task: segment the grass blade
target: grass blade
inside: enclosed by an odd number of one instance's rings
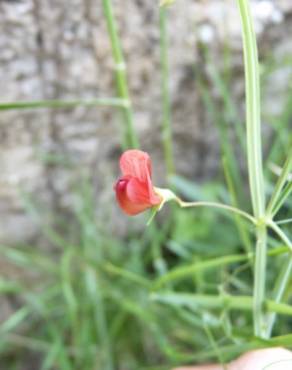
[[[15,110],[23,109],[21,110],[35,109],[50,108],[54,109],[63,108],[73,108],[79,106],[89,107],[102,106],[119,107],[123,107],[126,105],[127,101],[123,99],[113,98],[96,98],[98,99],[78,100],[49,100],[14,102],[0,103],[0,111]]]
[[[267,207],[267,215],[269,215],[273,217],[288,196],[292,188],[292,181],[289,182],[287,186],[288,190],[287,189],[283,191],[284,195],[283,197],[282,191],[287,180],[289,176],[290,171],[292,167],[292,150],[290,150],[290,151],[287,158],[285,162],[281,173],[279,177],[270,200]]]

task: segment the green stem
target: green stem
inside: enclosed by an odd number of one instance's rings
[[[244,53],[246,100],[246,118],[247,140],[247,147],[248,167],[250,187],[253,209],[255,217],[260,218],[264,216],[265,210],[264,184],[262,158],[261,130],[260,111],[260,88],[259,67],[256,40],[250,8],[249,0],[238,0],[242,26],[243,44]]]
[[[111,0],[102,0],[104,12],[107,24],[108,31],[111,43],[113,57],[115,65],[116,83],[117,91],[120,98],[127,102],[122,109],[122,112],[124,120],[124,142],[123,142],[125,149],[130,147],[134,148],[139,146],[138,139],[134,130],[133,113],[132,109],[128,90],[128,86],[126,72],[126,66],[123,55],[121,46],[113,11]]]
[[[265,296],[265,280],[267,240],[267,235],[266,226],[264,226],[262,221],[265,215],[265,195],[262,156],[260,103],[260,84],[258,54],[256,40],[251,13],[249,0],[237,0],[241,17],[244,57],[245,75],[246,107],[247,156],[250,190],[254,216],[259,221],[256,225],[256,236],[257,240],[256,247],[255,272],[254,283],[254,302],[253,307],[254,331],[255,335],[264,337],[266,332],[265,327],[263,307]]]
[[[171,116],[170,100],[169,91],[169,74],[168,51],[168,46],[167,23],[166,25],[167,17],[167,7],[160,7],[159,15],[160,35],[160,55],[162,74],[161,86],[163,109],[162,132],[162,140],[164,151],[164,155],[168,177],[169,176],[174,174],[174,167],[172,141]]]
[[[292,257],[291,252],[281,269],[281,270],[278,276],[275,287],[273,293],[273,298],[276,303],[281,301],[287,286],[290,280],[292,268]],[[292,243],[286,235],[276,223],[272,221],[267,224],[280,238],[290,250],[290,253],[292,250]],[[276,314],[275,313],[268,315],[267,332],[267,336],[270,338],[276,318]]]
[[[236,263],[244,262],[250,260],[254,259],[254,253],[246,255],[239,254],[213,258],[201,261],[187,265],[175,268],[171,270],[164,275],[160,277],[154,281],[153,289],[157,290],[162,286],[167,283],[182,280],[194,275],[195,273],[203,271],[216,269],[216,268]],[[273,257],[285,254],[290,251],[285,247],[280,247],[270,250],[268,253],[268,255]]]
[[[4,103],[0,103],[0,111],[8,110],[25,109],[48,108],[73,108],[79,106],[91,107],[98,106],[105,106],[118,107],[122,108],[128,105],[128,101],[123,99],[113,98],[99,98],[95,99],[73,100],[49,100],[31,101],[9,102]]]
[[[167,273],[157,279],[154,283],[154,289],[156,290],[160,288],[164,285],[170,282],[179,281],[190,277],[199,272],[215,269],[215,268],[225,266],[233,263],[237,263],[242,262],[248,260],[248,257],[244,255],[228,255],[230,256],[219,257],[212,259],[200,261],[193,264],[175,268],[171,270]]]
[[[273,216],[275,215],[275,210],[277,210],[278,209],[277,204],[278,200],[280,199],[282,190],[287,180],[289,175],[290,169],[292,166],[292,149],[291,149],[286,160],[279,178],[276,185],[269,203],[267,207],[267,209],[266,214],[272,217]]]
[[[286,247],[287,245],[292,252],[292,243],[288,237],[286,235],[276,223],[272,221],[271,220],[268,224],[269,227],[274,230],[274,231],[280,238],[280,239],[285,243]]]
[[[286,219],[274,222],[278,225],[280,225],[290,223],[292,222],[292,218],[288,218],[290,219]]]
[[[272,215],[274,215],[277,213],[284,203],[286,199],[288,199],[289,196],[292,191],[292,181],[289,181],[285,187],[283,189],[279,195],[279,196],[275,205],[272,212]]]
[[[266,325],[265,318],[263,312],[264,307],[265,291],[266,260],[267,233],[265,225],[262,225],[257,228],[257,241],[256,248],[255,265],[254,288],[254,299],[253,303],[254,323],[254,329],[255,335],[260,337],[264,337],[266,332]]]
[[[223,209],[231,212],[241,216],[245,218],[254,224],[256,224],[256,219],[251,215],[246,212],[234,207],[227,205],[215,202],[202,201],[198,202],[185,202],[178,198],[175,198],[175,200],[182,208],[199,207],[210,207],[214,208]]]
[[[199,309],[197,308],[217,309],[215,308],[222,309],[227,308],[237,310],[250,311],[252,308],[253,301],[252,297],[248,296],[215,295],[201,294],[175,293],[168,292],[163,293],[151,293],[150,298],[151,300],[167,304],[181,306],[186,306]],[[268,312],[274,312],[285,315],[292,316],[292,307],[289,305],[275,302],[270,300],[266,300],[263,305],[265,310]]]
[[[272,296],[274,302],[279,303],[282,299],[286,289],[291,277],[292,265],[292,256],[287,256],[283,266],[281,269],[280,273],[278,275],[275,286]],[[276,318],[276,313],[270,313],[268,317],[267,332],[267,336],[270,337],[272,332],[273,328]]]

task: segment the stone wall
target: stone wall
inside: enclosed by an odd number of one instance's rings
[[[73,109],[0,111],[0,241],[14,243],[31,239],[37,234],[39,226],[25,209],[24,194],[29,193],[47,210],[67,210],[72,206],[72,188],[86,170],[92,174],[95,182],[96,196],[102,201],[110,203],[112,196],[111,179],[116,176],[117,168],[116,160],[120,152],[120,117],[116,109],[79,107]],[[80,99],[114,96],[113,63],[100,0],[0,0],[0,102],[47,99]],[[208,67],[203,63],[198,43],[207,44],[216,67],[222,68],[222,49],[227,39],[230,50],[233,82],[232,92],[242,113],[243,86],[240,23],[235,1],[203,0],[179,0],[169,10],[168,24],[170,44],[170,90],[172,102],[175,145],[176,166],[179,173],[197,181],[204,179],[215,173],[218,167],[218,148],[216,131],[213,123],[203,106],[194,77],[194,65],[199,66],[197,73],[208,75]],[[150,152],[155,161],[156,177],[163,183],[163,165],[159,129],[161,122],[158,7],[155,0],[115,0],[113,3],[127,63],[129,83],[135,114],[135,125],[144,149]],[[292,4],[290,0],[264,1],[252,1],[261,55],[272,53],[277,57],[292,53]],[[268,79],[269,88],[265,99],[267,107],[275,112],[280,111],[291,67],[284,66]],[[217,93],[215,88],[213,92],[215,99]]]

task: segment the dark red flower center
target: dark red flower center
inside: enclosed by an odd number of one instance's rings
[[[116,191],[120,191],[120,192],[125,190],[128,182],[128,179],[121,178],[123,179],[119,179],[116,184],[115,189]]]

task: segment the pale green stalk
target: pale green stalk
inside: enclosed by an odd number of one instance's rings
[[[287,245],[292,252],[292,243],[288,237],[286,235],[276,223],[272,221],[270,221],[269,223],[268,221],[268,225],[271,229],[275,230],[274,231],[280,238],[280,239],[285,243],[286,247]]]
[[[292,259],[291,255],[287,257],[286,256],[284,263],[283,267],[282,267],[278,276],[276,282],[272,295],[273,301],[277,303],[279,303],[282,299],[286,289],[287,285],[288,284],[291,277],[292,265]],[[273,328],[276,318],[276,313],[272,313],[268,315],[267,332],[267,336],[270,337],[272,333]]]
[[[256,246],[255,267],[254,271],[255,271],[254,281],[255,280],[253,293],[254,297],[253,305],[254,323],[255,335],[265,337],[267,328],[266,319],[264,312],[265,289],[266,271],[267,235],[266,225],[262,224],[256,228],[256,237],[257,241]]]
[[[268,224],[273,230],[280,238],[290,250],[290,254],[287,258],[285,262],[278,275],[272,296],[275,302],[279,303],[282,299],[286,289],[291,277],[292,267],[292,254],[291,256],[292,248],[292,243],[286,235],[276,223],[271,220]],[[273,313],[268,316],[267,321],[267,336],[270,337],[271,335],[276,318],[276,314]]]
[[[267,207],[267,215],[271,217],[275,215],[277,208],[278,210],[277,204],[281,197],[281,193],[288,178],[292,164],[292,149],[291,149],[286,160],[281,173],[278,180],[272,195]]]
[[[168,50],[168,45],[167,22],[167,7],[160,7],[159,15],[160,33],[160,50],[161,70],[162,74],[161,87],[163,108],[162,131],[162,141],[163,145],[165,162],[168,176],[173,175],[174,173],[174,160],[172,142],[171,116],[171,112],[169,90],[169,73]]]
[[[280,225],[290,223],[292,222],[292,218],[288,218],[290,219],[285,219],[274,222],[278,225]]]
[[[246,121],[247,143],[248,170],[249,174],[250,190],[254,214],[256,218],[262,218],[265,213],[264,181],[263,176],[262,154],[261,133],[260,102],[260,85],[259,70],[258,55],[256,41],[256,36],[254,30],[250,8],[249,0],[237,0],[239,7],[242,25],[242,31],[244,55],[246,94]]]
[[[195,294],[181,293],[165,292],[163,293],[151,293],[150,298],[151,300],[167,304],[181,306],[186,306],[199,309],[205,308],[210,309],[215,308],[222,309],[226,308],[236,310],[251,311],[253,303],[252,301],[252,297],[248,296],[215,295],[205,294]],[[263,302],[264,308],[267,312],[275,312],[280,314],[292,316],[292,307],[289,305],[275,302],[270,300],[267,300]]]
[[[260,112],[260,85],[258,55],[257,49],[256,40],[250,8],[249,0],[237,0],[239,8],[242,26],[243,47],[244,53],[245,77],[246,101],[246,117],[247,149],[248,169],[251,197],[254,216],[258,221],[256,225],[256,238],[257,236],[254,287],[254,302],[253,306],[254,324],[254,335],[264,337],[266,332],[265,328],[263,306],[265,294],[266,245],[267,241],[266,228],[263,221],[265,217],[265,197],[262,158],[261,129]]]
[[[176,197],[174,200],[183,208],[188,208],[193,207],[191,208],[200,207],[208,207],[222,209],[232,212],[245,218],[254,224],[256,224],[256,219],[251,215],[246,212],[234,207],[227,205],[215,202],[202,201],[198,202],[185,202],[180,199]]]
[[[118,107],[122,108],[128,105],[128,101],[126,100],[115,98],[97,98],[95,99],[87,99],[81,100],[83,99],[73,100],[48,100],[32,101],[28,101],[10,102],[0,103],[0,111],[9,110],[25,109],[48,108],[73,108],[79,106],[91,107],[98,106],[103,106]]]
[[[124,139],[123,144],[125,148],[133,148],[138,147],[138,139],[134,130],[133,113],[130,100],[126,72],[126,66],[123,55],[121,46],[113,11],[111,0],[102,0],[103,7],[106,20],[107,24],[108,31],[111,43],[113,57],[115,65],[114,64],[116,79],[116,84],[118,96],[125,101],[125,105],[121,108],[123,116],[124,122]]]
[[[289,197],[291,192],[292,192],[292,181],[289,181],[287,185],[283,188],[282,192],[280,193],[276,203],[273,209],[273,214],[275,215],[279,210],[281,208],[285,201]]]
[[[164,275],[158,278],[154,283],[154,289],[158,289],[163,285],[169,282],[173,282],[185,279],[189,277],[198,272],[215,269],[219,267],[223,267],[232,264],[246,261],[254,259],[254,255],[252,252],[251,254],[245,255],[240,254],[223,256],[196,262],[191,264],[175,268],[171,270]],[[279,247],[268,251],[268,255],[273,257],[285,254],[290,251],[285,247]]]
[[[190,277],[199,272],[215,269],[215,268],[225,266],[233,263],[237,263],[245,261],[249,258],[248,257],[240,254],[241,255],[230,255],[207,260],[205,260],[193,263],[193,264],[175,268],[171,270],[162,276],[157,279],[154,284],[154,288],[157,289],[161,288],[164,285],[170,282],[179,281]]]

